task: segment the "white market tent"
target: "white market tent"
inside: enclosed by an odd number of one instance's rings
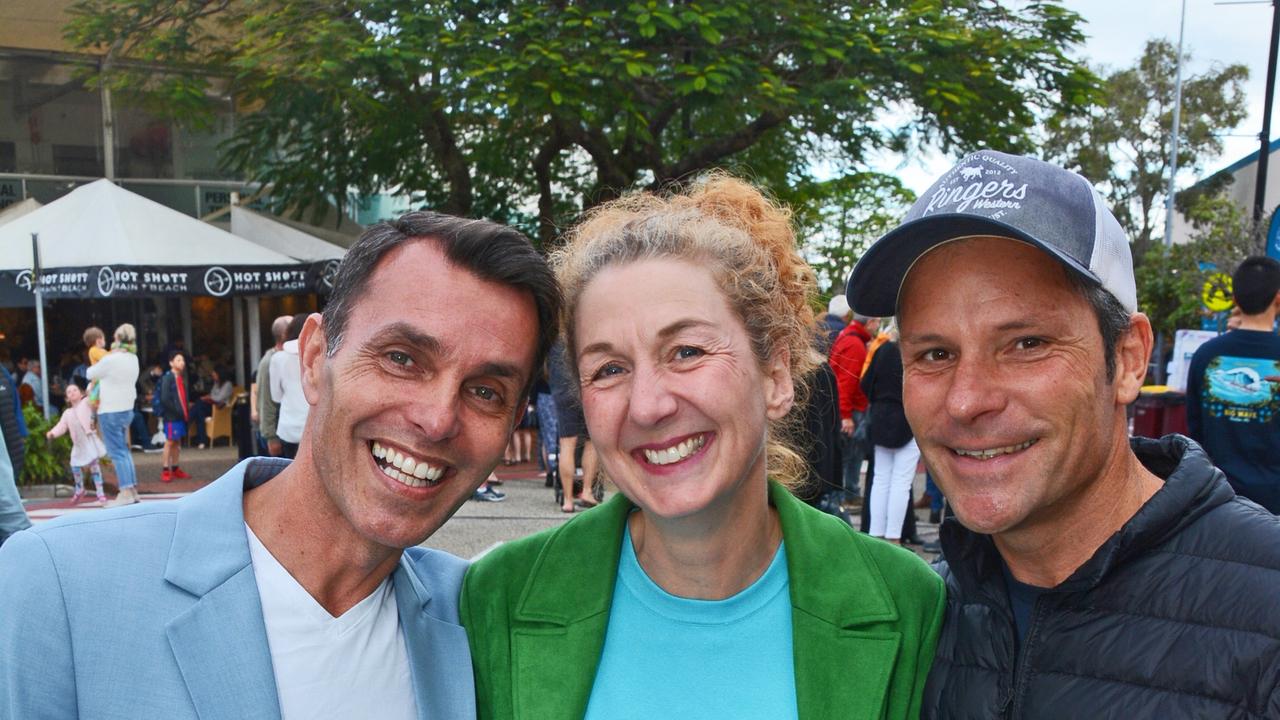
[[[229,297],[310,292],[316,283],[317,269],[296,259],[261,246],[124,189],[104,179],[81,186],[61,198],[0,226],[0,304],[13,289],[35,294],[42,360],[44,355],[43,314],[39,297],[93,299],[128,298],[164,296],[200,296]],[[237,373],[241,372],[241,323],[236,323]],[[35,269],[33,235],[38,238],[39,270]]]
[[[276,252],[319,266],[319,289],[327,292],[330,288],[339,263],[346,253],[346,246],[335,244],[322,237],[339,235],[337,231],[314,228],[298,222],[287,222],[279,217],[236,205],[230,208],[231,232],[235,235],[252,241]],[[260,357],[261,351],[257,312],[249,312],[249,357]]]
[[[320,232],[303,231],[295,224],[289,224],[276,217],[241,206],[232,206],[231,211],[231,232],[235,235],[252,241],[264,247],[299,260],[311,262],[333,260],[341,260],[346,251],[346,247],[335,244],[319,236]]]
[[[34,198],[28,198],[10,205],[0,210],[0,225],[7,223],[40,208],[42,204]]]

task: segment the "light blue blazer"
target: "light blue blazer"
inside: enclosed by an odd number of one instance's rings
[[[246,459],[208,487],[178,502],[141,504],[119,509],[78,513],[13,535],[0,549],[0,718],[102,720],[148,718],[217,720],[280,718],[280,709],[262,613],[244,526],[242,492],[267,481],[287,465],[286,460]],[[458,619],[457,598],[466,562],[443,552],[411,547],[402,557],[393,579],[420,718],[474,718],[474,693],[468,641]]]

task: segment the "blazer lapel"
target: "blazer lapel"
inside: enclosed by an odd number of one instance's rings
[[[470,666],[470,651],[465,631],[460,625],[434,616],[430,611],[431,594],[429,589],[408,566],[409,559],[402,557],[393,577],[399,616],[409,661],[420,720],[474,717],[476,713],[474,681]]]
[[[244,527],[242,501],[246,470],[254,461],[241,464],[211,485],[179,503],[173,538],[165,573],[165,580],[199,598],[190,609],[167,624],[166,636],[200,718],[279,718],[279,703],[263,617]],[[260,469],[266,473],[284,466],[267,465]]]
[[[830,562],[824,549],[839,545],[840,534],[848,534],[849,528],[834,518],[824,516],[809,518],[803,515],[813,511],[776,483],[770,483],[770,501],[778,511],[785,543],[792,600],[794,666],[799,717],[849,717],[851,708],[864,708],[870,711],[865,717],[881,718],[901,641],[900,633],[875,629],[875,625],[895,621],[899,616],[877,567],[857,549],[857,555]]]
[[[207,594],[186,613],[173,620],[166,629],[166,634],[198,715],[202,718],[255,718],[279,720],[279,702],[254,574],[250,565]]]
[[[512,677],[516,718],[568,718],[584,716],[605,638],[624,525],[632,505],[619,493],[607,503],[572,520],[542,550],[516,609],[512,631]],[[587,557],[603,557],[603,562],[583,563]]]

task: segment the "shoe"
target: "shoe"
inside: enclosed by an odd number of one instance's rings
[[[574,501],[574,506],[585,509],[595,508],[599,503],[591,499],[575,498]]]
[[[142,446],[142,452],[145,454],[152,454],[162,452],[163,448],[157,445],[149,445],[145,446]]]
[[[173,466],[171,474],[173,479],[190,479],[192,476],[187,473],[177,466]]]
[[[904,537],[900,539],[901,544],[905,545],[922,546],[925,542],[917,536]]]
[[[202,442],[197,444],[197,448],[200,449],[206,449],[207,445],[206,443]]]
[[[473,500],[485,502],[500,502],[506,499],[506,495],[491,488],[477,489],[473,495]]]
[[[143,445],[135,443],[136,444],[131,444],[131,450],[142,450],[144,449]]]
[[[164,469],[161,474],[160,481],[163,483],[168,483],[173,480],[173,476],[170,470]]]
[[[97,501],[100,507],[105,507],[108,505],[108,499],[105,494],[99,493],[97,496]]]
[[[131,505],[139,502],[139,498],[137,492],[136,487],[130,487],[121,490],[115,499],[107,503],[107,507],[117,507]]]
[[[85,493],[83,489],[76,489],[73,494],[70,501],[72,505],[78,504],[82,499]]]

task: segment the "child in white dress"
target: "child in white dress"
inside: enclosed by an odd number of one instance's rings
[[[99,461],[106,453],[104,444],[94,428],[94,413],[86,399],[82,388],[77,384],[69,384],[66,390],[66,400],[70,403],[57,424],[45,434],[49,440],[69,432],[73,441],[70,461],[75,487],[72,499],[73,504],[78,503],[84,496],[84,474],[86,470],[92,475],[99,505],[105,505],[107,501]]]

